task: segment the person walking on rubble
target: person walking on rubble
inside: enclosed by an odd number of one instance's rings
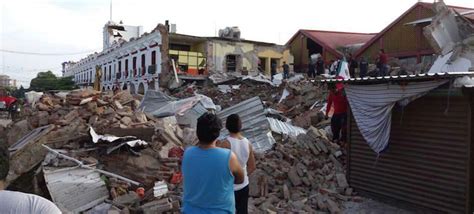
[[[220,134],[222,126],[221,120],[214,114],[210,113],[205,113],[198,118],[196,132],[199,141],[198,145],[187,148],[184,154],[182,162],[183,183],[184,184],[182,213],[235,213],[234,184],[240,184],[244,182],[244,171],[240,165],[236,155],[228,149],[220,148],[216,147],[216,140]]]
[[[274,75],[276,75],[277,65],[277,64],[273,62],[271,65],[271,80],[273,83]]]
[[[40,214],[61,214],[60,210],[55,204],[48,200],[42,197],[36,195],[23,193],[14,191],[10,191],[4,190],[6,188],[5,184],[5,180],[8,174],[9,170],[9,158],[8,149],[4,146],[6,142],[0,139],[0,213],[3,214],[29,213]]]
[[[331,118],[331,129],[333,136],[333,142],[343,144],[346,140],[346,132],[347,110],[348,102],[346,97],[344,93],[343,84],[338,82],[336,85],[332,84],[328,85],[329,90],[329,94],[327,99],[326,118],[327,119],[332,106],[335,109]]]
[[[282,66],[283,68],[283,77],[284,79],[288,79],[289,77],[289,75],[290,69],[288,64],[286,64],[286,61],[284,61]]]
[[[236,207],[236,214],[248,214],[249,180],[248,176],[256,169],[256,166],[253,148],[251,144],[248,139],[241,135],[242,124],[239,115],[233,114],[228,116],[225,124],[230,134],[224,141],[220,142],[218,146],[224,148],[230,149],[234,153],[235,153],[240,164],[243,168],[244,174],[244,182],[241,184],[234,184],[234,191]]]

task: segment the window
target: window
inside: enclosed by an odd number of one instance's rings
[[[130,68],[128,66],[129,62],[128,64],[128,59],[126,59],[125,62],[125,77],[128,77],[128,72],[129,72],[128,68]]]
[[[145,54],[142,54],[141,57],[141,63],[142,75],[145,75],[146,72],[144,71],[146,71],[145,66]]]
[[[118,73],[121,73],[122,71],[122,63],[121,59],[118,63]]]
[[[109,65],[109,75],[108,80],[110,81],[111,80],[112,72],[111,65]]]
[[[226,66],[227,72],[236,72],[237,70],[237,56],[235,55],[227,55],[226,58]]]
[[[137,70],[136,72],[137,68],[137,57],[133,57],[132,62],[133,72],[133,76],[136,76],[137,74]]]
[[[106,65],[105,67],[104,65],[104,71],[102,76],[102,80],[105,81],[106,81],[107,69]]]
[[[156,51],[152,51],[151,56],[151,65],[155,65],[156,63]]]

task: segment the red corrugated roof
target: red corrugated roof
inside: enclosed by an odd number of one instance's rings
[[[356,52],[355,56],[358,57],[369,47],[374,43],[388,31],[393,27],[400,21],[408,14],[413,10],[419,6],[421,6],[431,10],[433,10],[433,3],[421,2],[419,2],[415,4],[389,25],[385,28],[382,31],[372,38],[362,47],[357,51]],[[469,11],[474,10],[473,8],[469,8],[456,6],[446,5],[450,8],[460,13]],[[471,18],[471,17],[470,13],[469,15],[465,16],[466,17]]]
[[[365,33],[343,32],[330,31],[316,30],[308,30],[302,29],[297,32],[287,43],[287,45],[293,41],[297,36],[297,35],[302,34],[309,38],[320,45],[328,51],[332,53],[337,56],[341,56],[341,54],[336,49],[336,48],[345,46],[349,45],[365,43],[377,34],[373,33]]]

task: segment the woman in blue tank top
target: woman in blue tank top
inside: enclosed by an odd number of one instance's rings
[[[233,183],[239,184],[243,182],[244,178],[243,170],[238,161],[236,156],[230,150],[216,147],[216,141],[222,128],[222,124],[219,118],[214,114],[210,113],[206,113],[198,118],[196,131],[199,141],[198,145],[187,148],[184,154],[182,168],[184,183],[183,204],[182,213],[235,213],[235,205]]]

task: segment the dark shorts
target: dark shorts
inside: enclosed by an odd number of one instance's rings
[[[247,214],[248,212],[248,207],[249,189],[249,185],[246,186],[246,187],[240,190],[234,192],[236,209],[236,214]]]

